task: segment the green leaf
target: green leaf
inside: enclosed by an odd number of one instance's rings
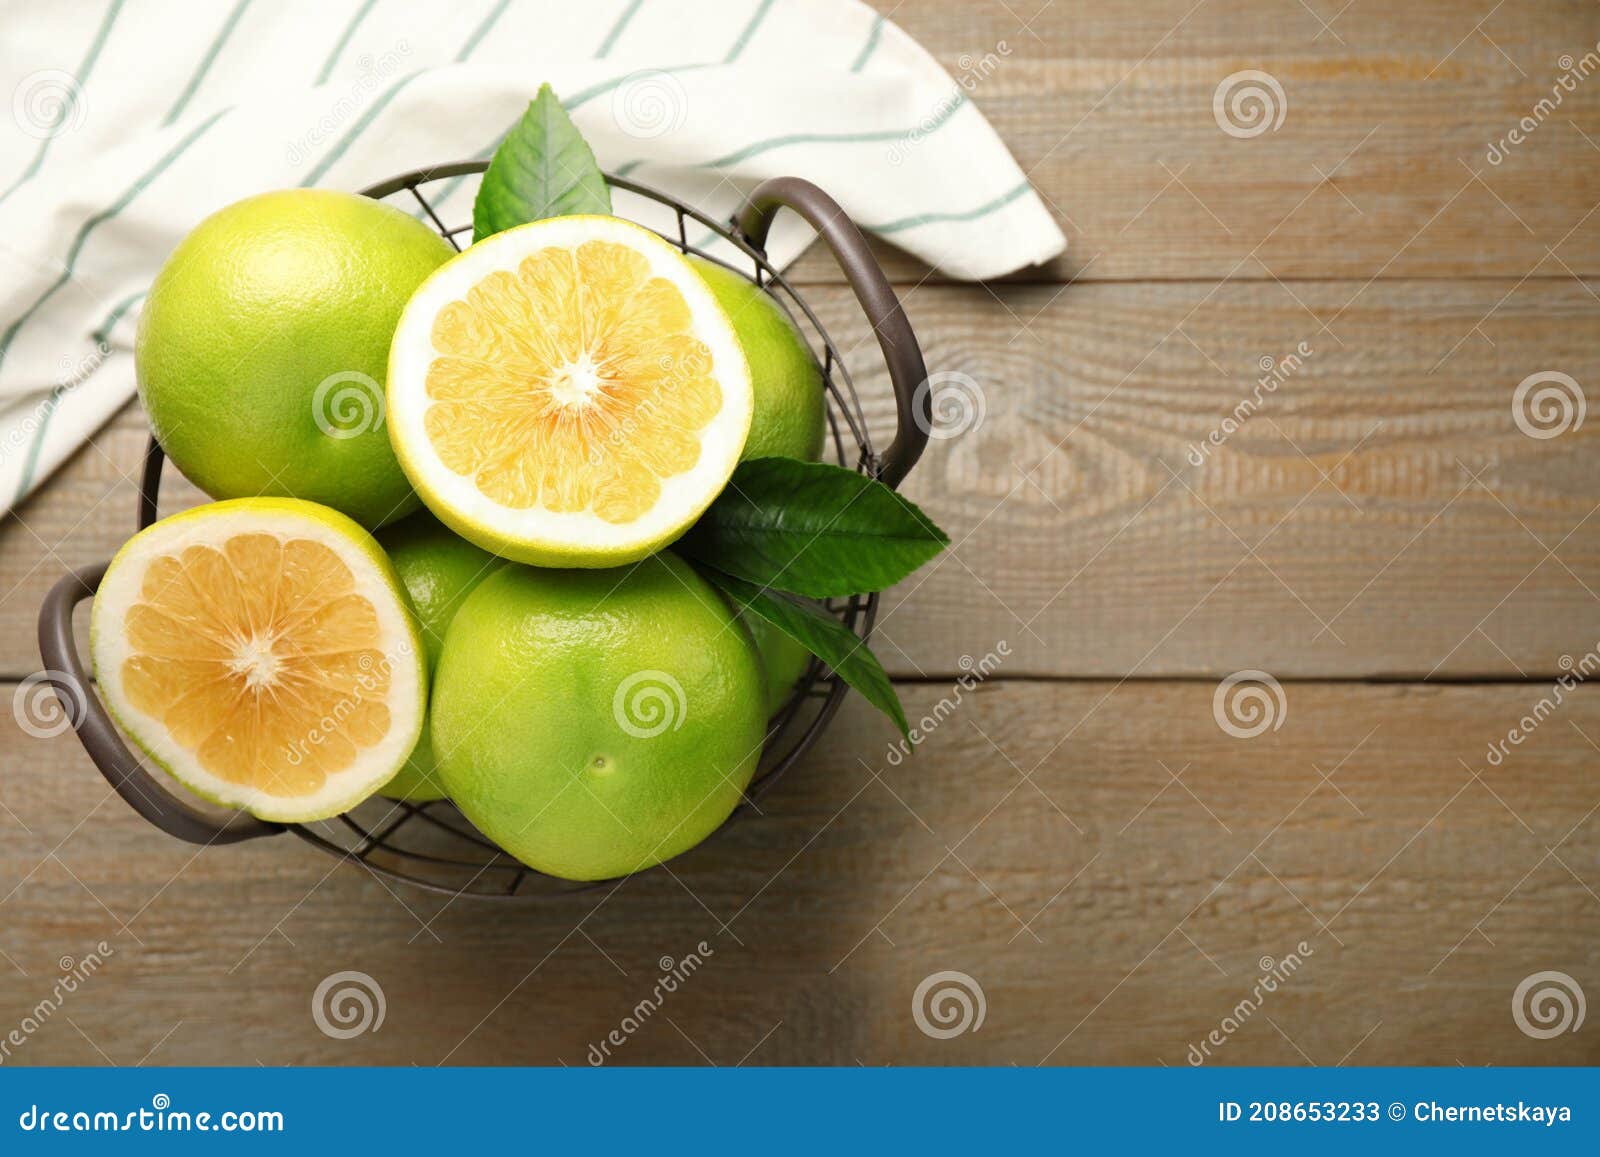
[[[949,538],[912,503],[875,479],[835,466],[786,458],[761,458],[740,463],[726,489],[679,543],[680,552],[706,565],[764,587],[818,598],[837,597],[880,591],[906,577],[948,545]]]
[[[767,591],[756,585],[702,565],[700,572],[729,596],[741,613],[757,615],[822,659],[836,674],[892,720],[903,735],[909,739],[908,723],[897,695],[880,662],[866,644],[838,620],[818,609]]]
[[[547,83],[494,153],[480,185],[474,205],[474,242],[512,227],[545,218],[576,214],[611,214],[610,190],[591,150]]]

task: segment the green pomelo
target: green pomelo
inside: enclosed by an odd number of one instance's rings
[[[692,264],[712,291],[732,323],[750,368],[754,402],[751,426],[742,459],[779,456],[815,461],[820,457],[826,431],[826,399],[821,370],[801,332],[773,297],[747,278],[712,262],[692,257]]]
[[[741,620],[750,631],[759,656],[763,672],[764,700],[769,718],[782,708],[811,664],[812,655],[809,650],[759,616],[752,614],[741,616]]]
[[[765,726],[763,677],[752,643],[725,601],[680,558],[660,553],[626,569],[585,571],[507,566],[484,581],[456,612],[439,661],[432,710],[433,744],[439,772],[450,798],[483,833],[531,868],[571,880],[600,880],[647,868],[688,850],[718,828],[737,805],[759,761]]]
[[[152,286],[140,317],[135,353],[139,392],[154,432],[173,463],[202,490],[218,499],[263,495],[296,497],[329,505],[371,529],[406,514],[418,505],[384,429],[384,387],[390,343],[403,308],[415,288],[454,252],[431,228],[393,207],[356,195],[315,188],[264,193],[230,205],[202,221],[173,251]]]
[[[445,634],[459,607],[483,580],[506,563],[461,538],[424,510],[382,529],[376,536],[404,585],[421,629],[427,669],[431,675],[439,660]],[[425,718],[422,733],[405,766],[379,792],[390,798],[418,802],[443,798],[446,793],[436,773],[432,751],[430,722]]]

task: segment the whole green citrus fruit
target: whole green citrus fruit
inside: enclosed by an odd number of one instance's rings
[[[801,678],[810,667],[813,653],[758,615],[741,615],[741,620],[750,631],[759,656],[763,672],[764,702],[769,717],[777,713],[785,704]]]
[[[742,456],[745,460],[776,455],[814,461],[821,455],[826,429],[826,399],[821,370],[801,332],[773,296],[743,276],[711,261],[690,259],[731,320],[749,365],[754,399],[751,427]]]
[[[737,804],[757,765],[765,733],[762,678],[751,641],[725,601],[680,558],[660,553],[630,567],[611,570],[549,570],[510,565],[490,576],[465,600],[446,634],[432,705],[433,744],[440,775],[451,799],[482,832],[519,860],[542,872],[574,880],[602,880],[651,866],[691,848],[720,826]]]
[[[446,630],[466,597],[505,561],[458,537],[425,510],[383,528],[375,537],[390,559],[405,588],[421,629],[427,670],[431,674],[438,662]],[[445,792],[436,772],[432,751],[430,723],[425,718],[422,734],[404,767],[379,792],[390,798],[419,802],[444,798]]]
[[[754,402],[751,427],[742,457],[746,460],[774,455],[811,460],[820,458],[826,435],[826,396],[820,368],[801,332],[776,300],[752,281],[714,262],[692,257],[691,261],[731,319],[750,367]],[[764,698],[769,716],[782,706],[812,660],[809,651],[756,616],[745,616],[744,621],[755,639],[764,674]]]
[[[174,250],[154,282],[142,311],[135,351],[139,392],[155,434],[173,463],[195,484],[215,498],[273,495],[297,497],[335,507],[371,529],[406,513],[418,505],[384,429],[384,386],[390,343],[403,308],[415,288],[454,251],[436,232],[393,207],[351,194],[311,188],[265,193],[230,205],[203,221]]]

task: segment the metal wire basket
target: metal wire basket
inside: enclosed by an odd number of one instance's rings
[[[838,463],[897,486],[922,455],[932,423],[923,356],[901,306],[861,233],[832,198],[811,183],[797,178],[774,178],[757,187],[731,221],[718,222],[670,196],[610,174],[609,183],[653,206],[650,214],[675,223],[676,229],[643,220],[679,249],[723,265],[761,285],[799,322],[802,316],[812,332],[827,394],[832,454]],[[513,859],[475,829],[448,800],[415,805],[376,797],[334,820],[310,824],[276,824],[204,804],[146,768],[122,741],[79,658],[72,622],[73,608],[94,594],[106,569],[105,564],[67,575],[51,589],[40,610],[40,644],[45,670],[85,749],[112,787],[143,817],[175,838],[203,845],[232,843],[290,832],[323,851],[386,877],[449,896],[523,900],[598,887],[544,876]],[[881,455],[875,448],[846,364],[814,311],[766,258],[764,248],[774,217],[788,207],[812,226],[831,250],[869,321],[887,364],[896,399],[897,436]],[[743,815],[811,747],[833,718],[848,687],[815,659],[792,695],[771,719],[760,764],[744,800],[727,822]],[[373,199],[408,198],[455,248],[473,226],[448,227],[424,191],[432,184],[483,172],[484,162],[465,162],[405,174],[362,190]],[[164,453],[153,437],[145,457],[137,517],[138,529],[156,522]],[[827,609],[863,640],[871,634],[879,599],[870,595],[832,602]],[[749,268],[739,268],[703,247],[717,237],[748,259]],[[689,242],[690,220],[709,230],[702,244]]]

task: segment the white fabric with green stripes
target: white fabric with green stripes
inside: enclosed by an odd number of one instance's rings
[[[542,82],[552,83],[607,169],[670,192],[723,220],[762,178],[799,174],[829,190],[858,222],[953,277],[989,278],[1056,256],[1066,244],[1059,227],[974,102],[1010,86],[1011,45],[960,58],[957,78],[891,22],[855,0],[223,0],[62,0],[9,6],[0,33],[0,95],[11,94],[11,117],[0,121],[0,511],[12,508],[133,395],[133,334],[144,292],[171,247],[206,214],[239,198],[275,187],[314,185],[354,190],[407,170],[488,155]],[[470,221],[473,179],[438,182],[429,194],[451,226]],[[811,238],[805,227],[785,214],[768,248],[779,265],[794,259]],[[619,196],[618,212],[648,218],[649,208]]]

